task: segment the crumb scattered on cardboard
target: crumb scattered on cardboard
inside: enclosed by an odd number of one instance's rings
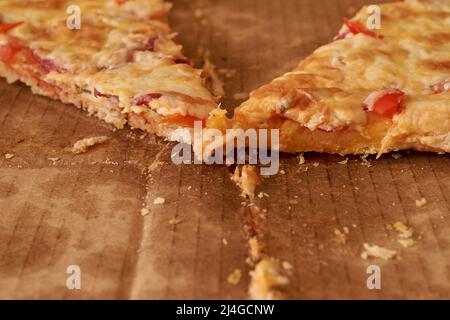
[[[147,208],[142,208],[140,213],[141,213],[142,216],[145,216],[149,214],[150,212],[151,211]]]
[[[340,229],[335,229],[334,231],[335,237],[335,241],[339,244],[346,244],[347,240],[346,234],[339,230]]]
[[[228,244],[228,240],[226,238],[222,238],[222,241],[223,245],[227,246]]]
[[[254,300],[275,300],[282,299],[283,295],[280,290],[284,286],[289,285],[289,280],[286,276],[282,274],[282,268],[279,261],[269,258],[265,258],[258,263],[255,268],[250,274],[251,278],[249,289],[250,298]]]
[[[317,168],[318,166],[319,168],[319,163],[318,162],[314,162],[313,165],[313,166]]]
[[[231,178],[238,186],[241,190],[242,196],[252,199],[254,198],[256,188],[262,183],[259,177],[255,167],[249,165],[245,165],[241,167],[237,166],[234,173]]]
[[[299,161],[300,166],[301,165],[305,164],[306,160],[304,156],[304,153],[300,153],[298,157]]]
[[[154,199],[153,204],[157,205],[161,205],[165,203],[165,199],[161,197],[158,197]]]
[[[268,198],[270,196],[268,194],[264,192],[260,192],[258,195],[258,198],[263,199],[264,197]]]
[[[392,226],[400,233],[399,237],[402,238],[410,238],[413,236],[413,232],[412,228],[410,228],[403,223],[401,222],[397,222]]]
[[[415,203],[417,207],[422,207],[426,206],[427,202],[426,198],[423,198],[416,200]]]
[[[370,154],[366,154],[361,156],[361,161],[362,159],[361,165],[368,167],[371,167],[372,166],[371,162],[367,159],[369,155]]]
[[[415,246],[416,242],[413,238],[413,229],[407,226],[404,223],[400,222],[396,222],[393,227],[399,232],[398,238],[400,239],[396,240],[405,248],[409,248]]]
[[[90,148],[96,145],[101,144],[105,142],[109,139],[107,136],[96,136],[98,137],[93,137],[85,138],[78,140],[73,146],[71,150],[73,154],[79,154],[87,152],[89,148]]]
[[[398,239],[398,242],[405,248],[409,248],[415,246],[416,242],[414,239],[410,238],[406,239]]]
[[[288,270],[292,270],[293,268],[292,264],[288,263],[290,262],[284,261],[283,260],[282,265],[283,269]]]
[[[229,284],[236,285],[240,282],[242,275],[242,273],[240,269],[236,269],[228,276],[227,281]]]
[[[398,159],[402,158],[402,154],[400,153],[392,153],[391,155],[393,159],[397,160]]]
[[[8,160],[14,158],[15,156],[15,155],[10,153],[6,153],[4,156],[6,160],[7,159]]]
[[[261,246],[257,238],[255,237],[253,237],[249,239],[248,243],[249,247],[249,251],[251,260],[256,261],[258,261],[261,257]]]
[[[394,258],[397,254],[398,253],[394,250],[393,250],[375,245],[370,245],[366,243],[364,245],[363,244],[364,250],[361,254],[361,258],[363,259],[367,259],[372,257],[375,258],[380,258],[385,260],[389,260]]]
[[[171,225],[177,225],[183,222],[182,221],[182,220],[178,218],[173,218],[171,219],[170,219],[168,223]]]
[[[60,160],[60,158],[56,157],[49,157],[48,160],[54,162],[56,162]]]
[[[344,165],[348,164],[349,159],[347,158],[344,160],[337,163],[340,164]]]

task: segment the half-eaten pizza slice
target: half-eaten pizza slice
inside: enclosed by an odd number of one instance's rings
[[[251,93],[250,98],[235,110],[234,126],[238,128],[272,128],[280,130],[280,150],[287,152],[310,151],[349,154],[381,153],[409,148],[423,151],[450,152],[450,0],[432,2],[411,0],[407,1],[380,5],[381,13],[381,29],[373,30],[366,27],[369,16],[365,7],[353,18],[347,19],[334,41],[320,48],[300,63],[296,69]]]
[[[33,92],[74,104],[121,129],[126,124],[166,137],[177,127],[191,127],[195,120],[206,121],[209,112],[217,106],[217,100],[204,85],[200,71],[193,68],[181,52],[181,46],[174,41],[175,35],[169,27],[165,17],[171,5],[161,0],[11,0],[0,2],[0,74],[10,82],[19,80],[30,86]],[[79,26],[72,27],[68,22],[72,14],[79,14]]]

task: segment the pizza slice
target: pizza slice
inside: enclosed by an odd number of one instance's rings
[[[280,129],[280,150],[287,152],[311,151],[344,154],[380,154],[394,150],[409,149],[437,152],[450,152],[450,0],[431,2],[415,0],[381,5],[381,30],[372,30],[365,26],[369,17],[366,6],[352,19],[347,19],[334,41],[320,48],[300,63],[296,69],[251,93],[250,98],[234,111],[234,128]]]
[[[177,127],[191,127],[194,121],[206,121],[209,112],[217,106],[217,100],[204,85],[200,70],[194,69],[181,51],[181,46],[174,41],[175,35],[170,29],[165,19],[171,5],[161,0],[11,0],[0,2],[0,74],[10,82],[19,80],[29,85],[34,93],[40,94],[72,104],[84,109],[118,128],[122,128],[125,124],[167,137]],[[78,30],[67,26],[70,9],[75,7],[79,10],[81,23]]]

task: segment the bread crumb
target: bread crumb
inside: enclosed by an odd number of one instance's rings
[[[280,170],[280,174],[283,175],[287,174],[286,173],[285,170]]]
[[[344,160],[337,163],[340,164],[344,165],[348,164],[349,159],[347,158]]]
[[[340,229],[335,229],[334,231],[335,237],[335,241],[339,244],[346,244],[347,240],[346,235],[339,230]]]
[[[244,165],[241,170],[239,166],[235,168],[235,171],[231,178],[238,186],[242,190],[241,195],[244,197],[248,197],[253,200],[256,188],[261,182],[259,177],[254,166]]]
[[[282,265],[283,269],[288,270],[292,270],[293,268],[292,264],[288,263],[290,262],[284,261],[283,260]]]
[[[408,239],[398,239],[398,241],[404,248],[408,248],[413,247],[416,243],[416,241],[414,239],[410,238]]]
[[[369,160],[367,160],[367,159],[369,155],[370,154],[366,154],[361,156],[361,161],[362,159],[361,165],[365,166],[369,168],[372,166]]]
[[[381,247],[377,245],[370,245],[366,243],[363,245],[365,250],[361,253],[361,258],[366,260],[367,259],[371,257],[377,258],[381,258],[385,260],[389,260],[393,258],[397,255],[397,251]]]
[[[151,211],[147,208],[142,208],[140,213],[143,217],[149,214],[150,212]]]
[[[282,294],[279,290],[281,286],[285,286],[289,284],[289,279],[282,274],[280,264],[277,260],[268,258],[260,261],[255,268],[250,274],[251,278],[249,289],[250,298],[254,300],[276,300],[284,298]]]
[[[223,238],[222,241],[223,245],[227,246],[228,244],[228,240],[225,238]]]
[[[109,138],[105,136],[100,136],[96,137],[91,137],[78,140],[73,146],[71,150],[73,154],[79,154],[87,152],[90,147],[106,142]]]
[[[399,237],[404,239],[411,238],[413,235],[413,230],[401,222],[396,222],[393,226],[400,233]]]
[[[249,239],[248,243],[249,247],[250,257],[253,261],[258,261],[261,257],[261,247],[256,237],[253,237]]]
[[[237,100],[245,100],[249,98],[249,94],[247,93],[235,93],[233,96],[234,99]]]
[[[269,197],[269,195],[267,193],[261,192],[258,194],[258,198],[263,199],[265,197]]]
[[[7,159],[8,160],[14,158],[15,156],[15,155],[10,153],[6,153],[4,156],[6,160]]]
[[[161,197],[158,197],[154,199],[153,204],[157,205],[161,205],[165,203],[165,199]]]
[[[427,203],[427,202],[426,198],[422,198],[420,199],[415,201],[416,206],[419,207],[424,207]]]
[[[174,219],[170,219],[168,223],[171,225],[177,225],[181,223],[182,221],[181,219],[177,218],[172,218]]]
[[[319,168],[319,163],[318,162],[314,162],[313,165],[313,166],[317,168],[318,166]]]
[[[412,228],[408,227],[404,224],[402,222],[398,222],[394,224],[394,228],[400,233],[398,237],[400,239],[396,240],[405,248],[409,248],[415,245],[416,241],[412,238],[413,236],[413,232]]]
[[[228,276],[227,281],[229,284],[236,285],[240,282],[242,275],[242,273],[240,269],[236,269]]]
[[[51,157],[47,159],[50,161],[55,162],[56,162],[60,160],[60,158],[56,157]]]
[[[300,166],[301,165],[305,164],[306,160],[304,156],[304,153],[300,153],[298,157],[299,161]]]

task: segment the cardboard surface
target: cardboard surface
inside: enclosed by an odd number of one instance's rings
[[[157,139],[129,130],[111,131],[111,127],[75,108],[33,94],[22,84],[9,85],[0,79],[0,255],[0,298],[52,298],[56,299],[105,298],[159,299],[194,298],[247,298],[250,266],[245,262],[248,254],[245,220],[238,189],[230,179],[230,169],[221,166],[173,165],[170,161],[170,145]],[[306,154],[306,164],[300,165],[297,156],[283,156],[281,164],[285,174],[265,179],[259,190],[269,195],[258,201],[258,206],[267,211],[259,232],[266,255],[291,263],[293,267],[285,293],[290,299],[332,298],[450,298],[450,157],[404,151],[401,158],[395,159],[388,155],[368,166],[358,158],[350,158],[348,164],[338,164],[343,158],[328,155]],[[266,1],[242,0],[188,1],[177,0],[171,15],[172,23],[188,56],[199,62],[198,49],[210,50],[210,60],[220,68],[236,69],[236,76],[224,80],[227,93],[224,103],[230,111],[239,103],[232,95],[252,90],[292,68],[301,59],[335,35],[344,16],[367,1],[301,0]],[[360,256],[365,242],[397,250],[401,259],[385,261],[379,259],[363,260]],[[107,134],[111,140],[81,155],[73,155],[68,149],[77,139]],[[397,241],[399,232],[388,227],[399,221],[413,228],[416,246],[405,249]],[[368,290],[366,285],[368,265],[378,265],[382,272],[382,290]],[[68,265],[78,265],[81,269],[81,290],[67,290],[66,284]],[[238,268],[244,275],[237,285],[228,284],[227,276]],[[345,244],[338,243],[334,230],[349,228]],[[427,199],[425,207],[417,207],[415,201],[423,197]],[[164,197],[165,205],[153,205],[155,197]],[[193,12],[201,8],[205,18],[196,19]],[[145,205],[151,212],[143,218],[139,212]],[[6,153],[15,154],[11,160],[3,158]],[[182,221],[178,224],[168,223],[175,218]],[[143,173],[150,166],[150,173]]]

